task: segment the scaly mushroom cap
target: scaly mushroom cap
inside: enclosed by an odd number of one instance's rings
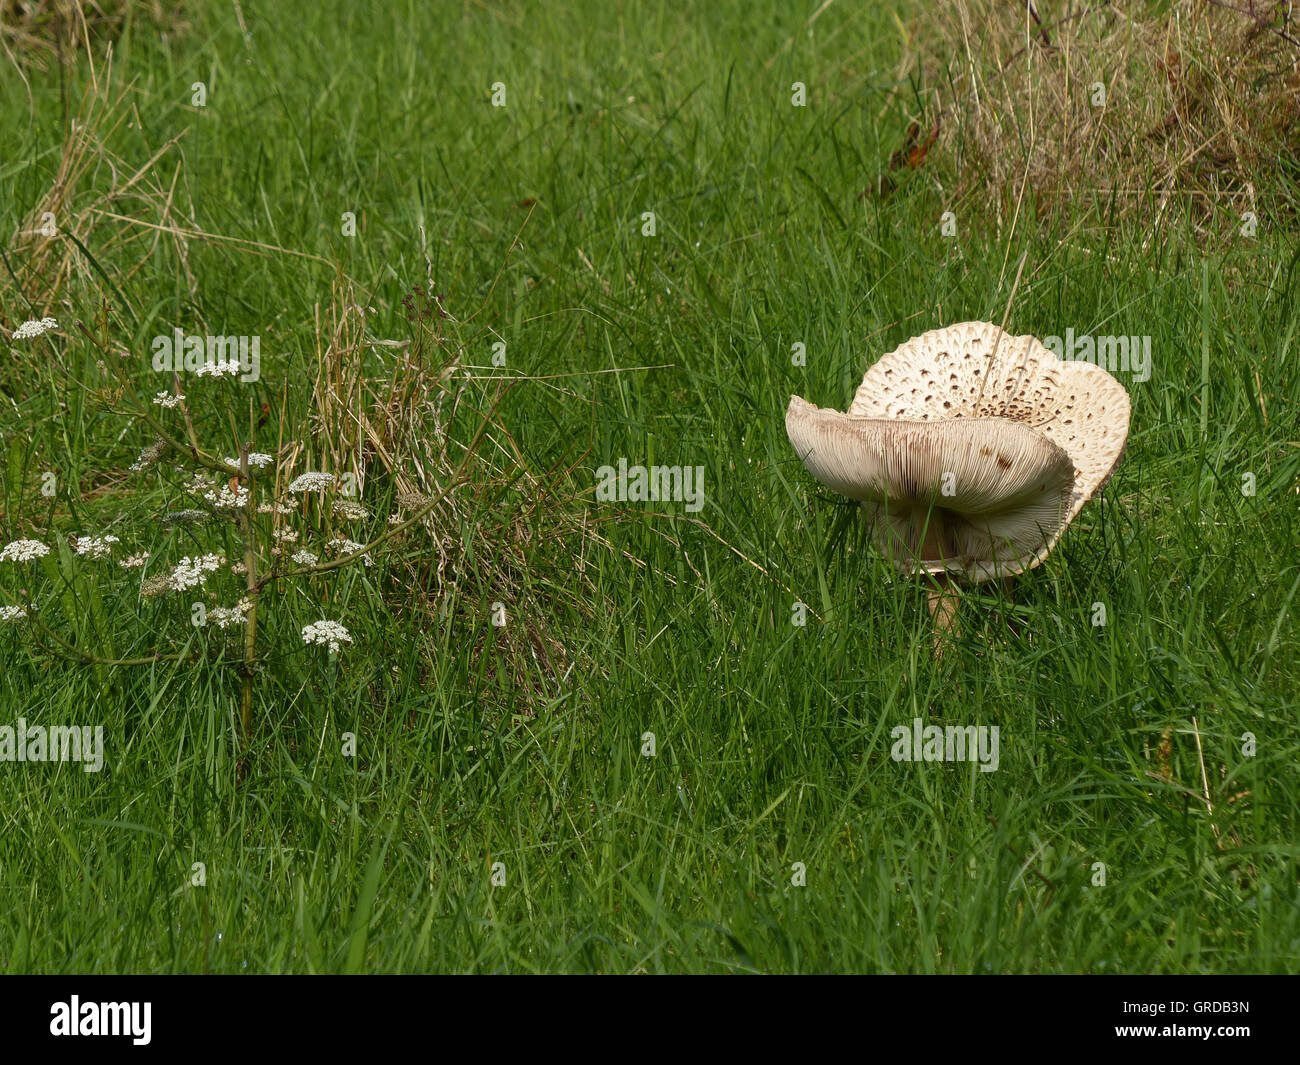
[[[1088,363],[1061,361],[1032,336],[1012,337],[989,323],[964,323],[922,334],[885,356],[868,370],[847,414],[821,409],[793,396],[786,417],[788,436],[811,474],[827,486],[864,504],[875,541],[905,572],[949,572],[977,582],[1018,573],[1041,563],[1083,506],[1108,480],[1125,448],[1130,408],[1127,392],[1107,371]]]

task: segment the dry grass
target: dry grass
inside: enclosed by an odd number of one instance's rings
[[[47,191],[22,220],[8,242],[9,253],[0,276],[0,302],[14,313],[23,306],[32,314],[58,316],[70,306],[69,285],[75,281],[99,287],[109,280],[107,262],[129,264],[115,269],[111,281],[118,299],[133,310],[126,288],[137,272],[153,257],[161,240],[169,242],[177,267],[193,295],[196,283],[189,269],[188,240],[194,227],[176,201],[181,164],[173,149],[184,134],[169,139],[139,163],[128,163],[107,146],[126,121],[140,122],[132,98],[132,85],[115,85],[111,48],[103,63],[89,62],[86,84],[75,112],[67,119],[59,165]]]
[[[1291,212],[1296,207],[1297,134],[1300,123],[1300,32],[1287,2],[1176,0],[1167,5],[1132,2],[1003,3],[992,0],[957,0],[921,15],[912,40],[924,43],[914,62],[929,93],[917,104],[911,151],[900,151],[892,167],[921,165],[943,186],[948,202],[975,201],[1004,219],[1027,201],[1047,212],[1078,206],[1108,210],[1112,201],[1122,216],[1154,225],[1167,216],[1187,214],[1199,231],[1236,229],[1244,212]]]
[[[158,0],[0,0],[0,47],[8,60],[17,66],[43,72],[56,65],[70,62],[80,54],[90,54],[93,45],[116,37],[128,20],[174,33],[183,28],[180,19],[180,3],[165,4]]]
[[[462,365],[461,352],[473,344],[456,341],[451,334],[458,324],[424,285],[415,285],[409,298],[411,336],[401,339],[378,338],[368,324],[377,315],[349,277],[337,276],[329,305],[316,311],[316,372],[312,398],[312,436],[303,449],[307,467],[354,474],[361,499],[392,498],[407,511],[448,489],[444,503],[426,516],[421,535],[407,535],[400,547],[408,547],[388,596],[405,610],[425,613],[432,622],[449,618],[483,650],[491,640],[525,701],[509,708],[526,715],[574,665],[574,652],[560,641],[554,614],[581,615],[590,610],[590,583],[580,562],[590,550],[609,550],[572,496],[570,468],[535,473],[496,411],[509,384]],[[504,604],[508,624],[492,631],[488,624],[492,603]],[[576,575],[565,587],[552,580],[559,573]]]

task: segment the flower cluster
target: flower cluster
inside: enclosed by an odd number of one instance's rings
[[[0,552],[0,561],[13,561],[17,562],[30,561],[48,555],[50,548],[41,542],[29,539],[20,539],[7,544]]]
[[[154,398],[153,403],[161,406],[166,409],[172,409],[178,407],[184,402],[185,398],[184,394],[179,394],[164,392],[158,392]]]
[[[223,360],[207,362],[200,366],[194,371],[196,376],[210,376],[214,377],[229,376],[237,376],[241,371],[242,367],[238,361]]]
[[[223,484],[218,491],[209,490],[203,493],[203,498],[215,507],[223,509],[238,509],[247,505],[249,497],[249,490],[245,487],[240,487],[236,490],[232,490],[229,486]]]
[[[261,453],[250,453],[248,456],[248,462],[249,466],[261,469],[269,465],[273,460],[272,455]],[[235,470],[239,470],[241,466],[238,458],[225,458],[225,464]]]
[[[314,566],[319,561],[318,556],[309,551],[303,549],[294,553],[291,557],[293,562],[302,565]]]
[[[58,321],[53,318],[47,317],[39,320],[28,320],[19,325],[12,334],[12,340],[23,340],[35,338],[58,328]]]
[[[168,512],[161,516],[160,520],[163,525],[182,524],[205,524],[211,516],[205,511],[191,508]]]
[[[93,559],[100,559],[108,556],[112,549],[112,544],[120,542],[119,537],[112,535],[106,535],[102,537],[79,537],[75,539],[74,548],[77,554],[81,556],[87,556]]]
[[[329,542],[328,547],[337,552],[344,555],[351,555],[361,551],[364,545],[351,540],[339,538]],[[373,565],[373,560],[368,552],[360,556],[365,566],[369,567]]]
[[[321,472],[308,472],[300,475],[292,481],[288,487],[288,491],[295,494],[327,489],[334,485],[335,479],[333,474]]]
[[[9,623],[14,623],[27,617],[27,613],[26,609],[20,606],[0,606],[0,622]]]
[[[332,513],[336,516],[348,521],[362,520],[368,517],[369,512],[364,506],[354,501],[346,499],[338,499],[333,502]]]
[[[340,650],[341,642],[351,643],[352,639],[347,629],[337,622],[330,620],[322,620],[305,626],[302,630],[302,636],[304,643],[310,644],[327,645],[331,653],[336,653]]]
[[[150,556],[150,552],[143,552],[128,557],[119,561],[119,565],[124,568],[129,569],[142,568],[147,560]]]
[[[247,619],[247,613],[251,606],[251,601],[246,597],[240,599],[234,607],[215,607],[207,611],[207,618],[223,630],[229,627],[246,623]]]
[[[203,556],[182,558],[167,578],[167,585],[170,590],[179,591],[201,586],[206,579],[207,574],[214,571],[226,562],[225,556],[218,554],[207,554]]]
[[[141,471],[153,465],[165,452],[168,446],[165,441],[158,440],[141,452],[135,463],[130,466],[131,471]]]

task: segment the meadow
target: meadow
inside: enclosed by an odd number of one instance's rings
[[[51,546],[35,563],[0,562],[0,603],[39,602],[39,623],[0,624],[0,724],[102,725],[104,767],[0,761],[0,961],[9,973],[511,972],[1231,973],[1300,971],[1300,679],[1295,611],[1300,585],[1300,238],[1295,155],[1258,160],[1230,135],[1203,172],[1124,163],[1121,189],[1062,151],[1053,187],[1007,145],[961,143],[968,85],[927,55],[939,6],[915,3],[250,3],[123,4],[124,18],[50,51],[15,33],[1,68],[0,535]],[[895,571],[867,539],[856,510],[811,479],[785,436],[789,396],[844,410],[868,365],[915,334],[967,319],[1005,323],[1011,333],[1148,336],[1150,374],[1115,372],[1133,402],[1127,450],[1108,486],[1011,594],[987,584],[962,592],[960,626],[936,655],[925,587]],[[268,453],[267,486],[326,470],[375,521],[359,533],[313,496],[297,543],[368,543],[405,521],[372,558],[268,585],[251,659],[238,630],[194,624],[194,602],[232,604],[240,587],[222,571],[205,595],[141,593],[142,581],[185,556],[244,556],[231,522],[179,523],[187,431],[218,457]],[[178,415],[150,401],[180,380],[152,365],[157,337],[259,337],[257,380],[185,381],[193,425],[170,422],[182,447],[141,464],[158,432],[122,408],[133,393],[158,420]],[[999,768],[891,759],[891,729],[914,722],[1000,727]],[[700,504],[598,499],[599,468],[620,463],[700,470]],[[1015,30],[1049,74],[1070,24],[1041,4],[1055,50]],[[351,637],[335,654],[299,634],[321,618],[339,621]],[[78,556],[67,537],[112,535],[111,558]],[[1133,70],[1174,69],[1169,54],[1133,45]],[[60,327],[33,340],[9,339],[18,324],[50,316]],[[1184,41],[1180,71],[1222,69]],[[1190,5],[1127,5],[1135,20]]]

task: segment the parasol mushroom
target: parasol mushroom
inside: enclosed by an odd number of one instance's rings
[[[1105,370],[1088,362],[1064,362],[1032,336],[1011,336],[990,323],[968,322],[927,332],[904,343],[868,369],[847,413],[820,408],[792,395],[786,416],[787,435],[808,471],[825,486],[862,504],[874,541],[900,571],[931,577],[930,607],[937,635],[953,626],[957,602],[953,581],[974,583],[1012,577],[1043,562],[1080,510],[1106,483],[1124,451],[1131,407],[1126,389]]]

